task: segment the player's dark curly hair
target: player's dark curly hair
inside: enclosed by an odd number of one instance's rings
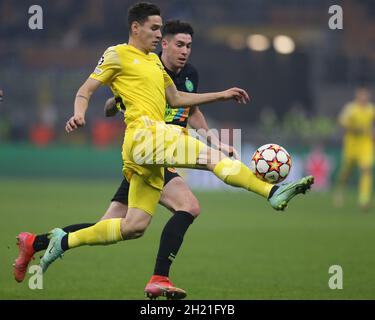
[[[162,29],[162,33],[163,37],[170,35],[174,35],[179,33],[190,34],[193,38],[194,31],[192,27],[189,23],[178,20],[170,20],[165,23],[165,24]]]
[[[154,4],[146,2],[140,2],[130,7],[128,11],[128,24],[129,30],[131,30],[131,26],[133,22],[137,21],[138,23],[142,24],[147,20],[149,16],[158,15],[160,16],[161,14],[160,10],[158,6]]]

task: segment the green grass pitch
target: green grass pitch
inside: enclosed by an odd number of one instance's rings
[[[171,278],[177,285],[187,290],[189,299],[375,299],[375,256],[373,252],[375,241],[375,212],[363,213],[357,210],[355,194],[349,193],[344,209],[333,208],[331,194],[311,193],[292,202],[286,212],[281,214],[272,210],[265,200],[244,192],[197,193],[202,213],[188,231],[183,246],[172,267]],[[16,255],[15,236],[21,231],[45,232],[54,227],[83,222],[93,222],[104,213],[111,197],[118,186],[118,182],[50,180],[0,180],[1,241],[0,299],[144,299],[143,290],[152,273],[161,231],[170,214],[160,206],[151,225],[142,238],[105,247],[83,247],[66,253],[63,259],[54,263],[44,277],[43,290],[31,290],[28,286],[28,278],[21,284],[14,282],[11,266]],[[329,275],[328,270],[331,265],[340,265],[343,269],[343,290],[331,290],[328,286]],[[39,260],[39,254],[33,265]]]

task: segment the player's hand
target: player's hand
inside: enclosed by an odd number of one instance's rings
[[[235,88],[231,88],[225,91],[223,91],[223,99],[226,100],[234,99],[235,100],[239,103],[241,104],[245,104],[249,102],[250,100],[250,98],[247,92],[244,90],[243,89],[234,87]]]
[[[104,113],[106,117],[111,117],[115,116],[118,112],[119,111],[117,108],[115,98],[112,97],[112,98],[107,99],[107,100],[104,107]]]
[[[236,149],[232,146],[222,143],[218,146],[219,150],[223,152],[229,156],[229,157],[233,157],[237,160],[241,160],[239,154]]]
[[[65,130],[69,133],[80,127],[84,126],[85,124],[85,120],[83,116],[79,115],[74,115],[66,122]]]

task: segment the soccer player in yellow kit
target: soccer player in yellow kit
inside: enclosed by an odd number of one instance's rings
[[[360,170],[359,187],[359,196],[358,200],[360,208],[364,210],[368,210],[370,205],[372,186],[372,174],[374,146],[373,128],[373,124],[375,120],[375,110],[374,105],[370,102],[371,98],[370,92],[366,87],[361,87],[356,90],[355,100],[346,105],[339,116],[339,124],[345,130],[343,144],[342,162],[338,180],[338,188],[335,201],[337,205],[341,205],[343,200],[342,190],[347,181],[354,166],[357,164]]]
[[[313,183],[313,176],[305,177],[296,182],[277,186],[259,180],[249,168],[238,160],[232,160],[219,151],[210,148],[188,134],[184,128],[178,126],[165,124],[164,119],[166,100],[172,108],[206,104],[212,102],[234,99],[239,103],[246,103],[250,100],[245,90],[233,88],[221,92],[198,94],[177,91],[173,82],[164,69],[157,55],[152,52],[156,47],[161,38],[162,19],[158,7],[148,3],[138,3],[129,9],[128,21],[130,33],[128,44],[122,44],[108,48],[100,60],[95,70],[77,92],[74,108],[74,114],[66,123],[66,131],[70,132],[85,124],[85,115],[91,95],[103,84],[109,85],[115,96],[121,97],[126,107],[125,120],[127,128],[123,146],[123,173],[130,184],[127,218],[110,219],[101,221],[91,227],[70,233],[57,228],[52,231],[49,245],[40,263],[44,273],[48,266],[67,250],[84,245],[104,245],[141,237],[150,223],[164,185],[163,167],[180,167],[209,170],[227,184],[254,192],[267,199],[275,210],[284,210],[291,199],[298,194],[305,193]],[[185,298],[186,292],[168,283],[165,287],[167,297],[175,299]]]
[[[164,168],[164,186],[159,203],[165,207],[173,213],[163,229],[160,239],[160,243],[153,274],[145,288],[145,294],[151,298],[164,295],[163,287],[168,281],[170,268],[173,261],[169,257],[176,257],[181,246],[188,227],[200,214],[200,207],[199,202],[183,179],[174,168]],[[194,66],[188,63],[192,48],[194,30],[189,23],[176,20],[169,20],[162,27],[162,51],[159,55],[161,61],[179,91],[192,92],[197,93],[199,81],[199,74]],[[210,130],[203,114],[196,105],[191,108],[171,108],[167,105],[164,122],[184,127],[188,125],[192,128],[200,131],[212,145],[239,160],[239,155],[233,147],[223,143],[214,135],[209,135]],[[38,234],[27,232],[20,232],[17,237],[19,250],[18,256],[13,266],[15,279],[18,283],[23,281],[29,264],[35,253],[46,250],[49,244],[48,233]],[[128,196],[130,184],[124,177],[121,183],[104,215],[100,220],[115,218],[125,218],[128,208]],[[126,108],[120,97],[113,97],[106,101],[104,109],[106,116],[113,116],[118,113],[123,114]],[[62,229],[66,232],[73,232],[93,225],[96,223],[80,223],[66,226]]]

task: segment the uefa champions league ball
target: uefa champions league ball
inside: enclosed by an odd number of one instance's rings
[[[292,163],[291,157],[287,151],[282,147],[277,144],[267,144],[258,148],[253,155],[250,164],[250,168],[255,174],[258,178],[269,183],[274,184],[280,183],[282,181],[287,177],[291,169]]]

